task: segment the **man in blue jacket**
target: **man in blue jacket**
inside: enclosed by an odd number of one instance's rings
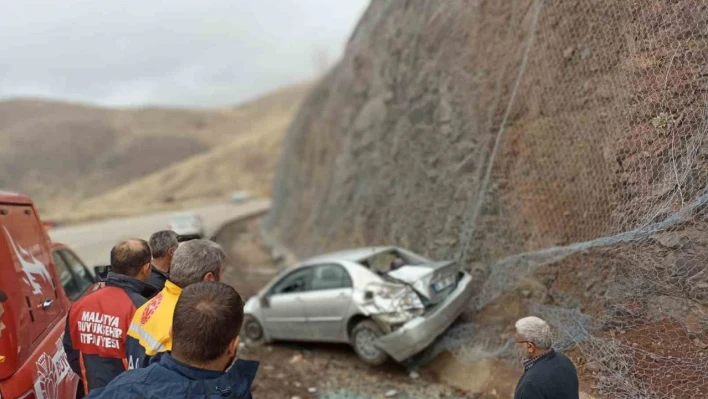
[[[133,398],[160,399],[183,398],[220,398],[251,399],[251,386],[258,368],[258,362],[242,360],[235,361],[239,342],[239,334],[243,320],[243,301],[233,288],[223,283],[213,282],[203,282],[190,285],[184,289],[175,307],[172,330],[172,351],[165,354],[156,362],[145,368],[127,371],[116,378],[104,388],[92,391],[88,398],[114,399]]]

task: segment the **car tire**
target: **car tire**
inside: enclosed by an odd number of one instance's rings
[[[371,320],[363,320],[356,325],[352,331],[351,336],[351,344],[358,357],[364,362],[373,366],[378,366],[387,362],[389,358],[388,354],[374,345],[375,340],[384,335],[381,329],[376,323]]]
[[[267,343],[265,336],[265,332],[260,322],[254,317],[249,315],[245,315],[242,329],[244,337],[251,343],[256,344]]]

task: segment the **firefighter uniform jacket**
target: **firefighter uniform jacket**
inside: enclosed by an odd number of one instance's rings
[[[168,279],[163,290],[139,308],[134,315],[128,331],[126,345],[126,355],[129,370],[146,367],[153,361],[157,361],[161,354],[172,349],[172,341],[170,335],[170,331],[173,321],[173,316],[177,301],[183,290]]]
[[[144,303],[148,297],[155,293],[155,289],[146,283],[131,277],[110,272],[105,282],[105,286],[90,293],[74,303],[68,314],[63,343],[71,367],[82,379],[85,392],[105,386],[117,376],[127,369],[125,354],[127,331],[136,309]]]

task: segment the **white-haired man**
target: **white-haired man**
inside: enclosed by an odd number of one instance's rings
[[[515,323],[516,331],[515,339],[517,347],[524,357],[524,373],[518,382],[514,397],[516,399],[579,399],[579,384],[576,369],[570,360],[561,353],[556,352],[552,349],[553,339],[550,327],[544,320],[532,316],[520,319]]]

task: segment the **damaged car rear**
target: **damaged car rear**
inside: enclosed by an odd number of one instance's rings
[[[401,362],[422,351],[444,332],[467,307],[472,295],[472,277],[453,261],[433,261],[399,247],[367,247],[315,257],[283,272],[245,304],[244,336],[253,341],[292,340],[296,341],[349,342],[357,354],[364,362],[374,365],[382,364],[390,358]]]

